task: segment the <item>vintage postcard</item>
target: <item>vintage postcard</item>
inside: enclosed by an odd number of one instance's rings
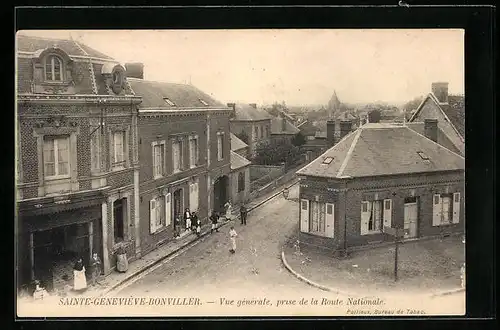
[[[20,30],[16,36],[16,263],[17,317],[233,316],[398,316],[465,315],[465,174],[464,31],[444,29],[351,30],[334,29],[254,30]]]

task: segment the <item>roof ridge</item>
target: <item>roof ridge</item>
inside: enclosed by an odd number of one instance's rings
[[[424,138],[432,143],[437,145],[438,147],[443,149],[465,160],[465,157],[449,149],[434,141],[414,130],[409,127],[405,127],[408,129],[413,133],[418,135]],[[450,138],[445,134],[447,136],[448,140]]]
[[[342,177],[342,173],[343,173],[348,163],[352,156],[353,151],[358,141],[362,131],[362,127],[360,127],[356,133],[350,147],[344,160],[337,174],[337,178],[338,178]]]

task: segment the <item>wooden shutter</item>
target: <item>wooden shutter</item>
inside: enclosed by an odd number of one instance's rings
[[[190,198],[189,205],[190,211],[197,211],[198,205],[198,183],[194,183],[189,185],[189,200]]]
[[[156,232],[157,228],[156,223],[156,201],[157,200],[153,199],[151,200],[150,201],[150,233],[152,233]]]
[[[169,226],[171,223],[171,217],[172,213],[171,206],[171,193],[167,193],[165,196],[165,226]]]
[[[368,229],[369,221],[371,213],[371,209],[369,207],[369,202],[367,201],[362,201],[361,204],[361,214],[360,229],[360,233],[361,235],[365,235],[368,233]]]
[[[109,144],[110,148],[109,149],[110,160],[110,164],[111,166],[114,162],[115,163],[114,143],[114,134],[111,132],[109,135]]]
[[[300,206],[300,228],[302,232],[309,232],[309,200],[305,199],[301,199]]]
[[[384,206],[383,215],[383,226],[391,227],[392,221],[392,200],[390,199],[386,199],[385,198],[383,208]]]
[[[325,206],[326,210],[325,211],[325,224],[326,222],[325,231],[325,236],[333,238],[334,236],[334,204],[330,203],[326,203]]]
[[[434,194],[432,204],[433,202],[433,216],[432,225],[434,226],[438,226],[441,224],[442,208],[442,199],[440,195],[441,194]]]
[[[455,223],[459,223],[460,213],[460,192],[457,192],[453,194],[453,215],[452,222]]]

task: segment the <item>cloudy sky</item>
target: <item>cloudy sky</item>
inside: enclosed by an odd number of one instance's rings
[[[402,103],[429,92],[433,81],[448,81],[450,93],[464,93],[464,30],[135,30],[131,31],[119,30],[54,30],[50,31],[24,31],[20,33],[55,38],[74,38],[122,62],[142,62],[145,66],[145,79],[170,82],[191,83],[222,102],[236,101],[263,104],[284,101],[290,105],[326,104],[335,90],[341,101],[351,103],[382,101],[392,103]]]

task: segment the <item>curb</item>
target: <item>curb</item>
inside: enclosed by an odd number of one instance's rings
[[[199,236],[201,237],[197,237],[192,240],[188,241],[179,247],[158,259],[148,264],[144,267],[133,273],[132,273],[121,281],[114,284],[110,287],[102,292],[99,296],[104,296],[108,294],[126,282],[137,276],[158,264],[181,250],[186,249],[195,242],[203,238],[208,235],[210,230],[208,230]],[[252,207],[248,209],[248,213],[253,210],[279,195],[285,188],[289,188],[293,186],[299,182],[299,180],[295,180],[292,184],[286,186],[282,189],[266,198]],[[228,220],[222,223],[218,228],[220,228],[240,217],[238,214],[232,220]]]
[[[284,251],[282,250],[281,254],[281,258],[282,262],[287,270],[296,277],[300,280],[303,281],[312,286],[320,289],[324,291],[332,292],[337,294],[344,295],[353,295],[351,292],[351,294],[322,285],[308,279],[291,268],[286,259]]]
[[[356,295],[360,295],[355,293],[348,293],[319,284],[307,278],[300,274],[292,268],[288,263],[285,256],[284,250],[282,248],[281,256],[282,262],[287,270],[296,277],[301,280],[312,286],[320,289],[326,291],[332,292],[338,294],[351,296]],[[459,289],[454,289],[438,293],[430,294],[431,299],[432,298],[449,295],[461,292],[465,292],[465,288],[457,288]]]

